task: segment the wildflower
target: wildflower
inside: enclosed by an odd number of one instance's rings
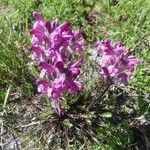
[[[129,52],[127,50],[120,42],[113,42],[107,39],[101,42],[99,40],[97,43],[97,53],[100,53],[102,56],[100,63],[100,65],[101,69],[102,69],[100,73],[106,78],[111,77],[112,81],[114,79],[118,79],[126,85],[127,85],[128,81],[128,79],[132,74],[133,69],[135,65],[139,63],[140,61],[139,59],[135,57]]]
[[[39,69],[41,72],[39,76],[39,79],[37,80],[38,92],[44,95],[46,95],[50,98],[52,102],[52,106],[56,111],[59,115],[61,113],[60,98],[63,93],[63,92],[67,91],[72,94],[74,94],[83,89],[83,84],[75,79],[79,76],[80,72],[80,67],[83,62],[83,61],[80,54],[83,47],[84,41],[80,30],[73,30],[71,24],[72,23],[66,22],[62,24],[59,24],[58,19],[53,20],[52,22],[44,20],[40,12],[33,12],[33,16],[35,20],[35,22],[32,29],[31,28],[30,33],[32,36],[32,43],[29,49],[31,51],[32,55],[31,57],[33,61],[37,64]],[[73,58],[77,58],[77,60],[73,62]]]

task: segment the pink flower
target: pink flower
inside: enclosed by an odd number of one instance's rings
[[[38,92],[42,93],[46,93],[50,85],[51,84],[47,81],[42,79],[37,81],[38,88]]]
[[[127,50],[121,43],[117,42],[113,42],[107,39],[101,42],[99,40],[97,43],[97,52],[101,54],[102,56],[100,63],[100,65],[101,69],[102,69],[100,73],[105,77],[110,77],[113,79],[118,79],[126,85],[128,82],[128,78],[131,76],[134,66],[140,62],[140,60],[132,55],[130,54],[132,53],[127,52]]]
[[[72,23],[66,22],[62,24],[59,24],[58,19],[53,20],[52,22],[44,20],[40,12],[33,12],[33,17],[35,18],[35,22],[32,29],[31,28],[30,33],[32,36],[32,43],[29,49],[32,53],[32,60],[34,60],[36,64],[38,64],[39,69],[41,72],[39,76],[39,80],[37,81],[38,91],[39,92],[46,95],[51,99],[52,103],[52,105],[58,114],[60,114],[61,110],[60,102],[60,98],[64,92],[68,91],[70,93],[74,94],[83,89],[83,84],[75,79],[80,75],[80,67],[84,60],[80,59],[80,51],[82,50],[84,42],[82,35],[80,30],[73,30],[71,24]],[[72,59],[74,55],[77,60],[73,61]]]

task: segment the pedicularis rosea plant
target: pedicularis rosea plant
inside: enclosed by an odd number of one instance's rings
[[[67,22],[60,24],[57,19],[50,22],[43,19],[42,15],[38,12],[33,12],[33,16],[35,20],[33,27],[30,31],[30,33],[32,36],[32,43],[29,49],[32,53],[32,59],[38,67],[41,72],[37,81],[38,92],[49,97],[52,102],[52,106],[60,116],[61,113],[60,98],[63,92],[68,92],[72,94],[75,94],[83,89],[84,84],[76,79],[80,74],[80,68],[83,62],[83,59],[81,53],[83,48],[84,42],[82,35],[80,30],[73,30],[71,24],[72,23]],[[98,54],[101,54],[102,57],[100,63],[100,73],[103,77],[107,79],[107,78],[111,79],[112,83],[116,80],[122,82],[127,85],[129,76],[131,76],[134,66],[139,63],[139,60],[130,54],[121,43],[117,42],[113,42],[107,39],[106,40],[97,42],[97,47],[96,49]]]
[[[113,83],[116,79],[117,81],[119,80],[125,84],[126,86],[128,82],[128,79],[132,74],[133,69],[135,65],[139,63],[139,59],[133,56],[131,52],[126,49],[122,44],[123,43],[117,42],[113,42],[108,39],[107,39],[103,41],[98,41],[97,44],[97,53],[103,54],[102,55],[102,57],[100,63],[101,70],[100,74],[106,78],[111,78],[111,79]]]
[[[71,24],[68,22],[62,23],[64,24],[59,24],[58,19],[54,20],[51,22],[44,20],[40,13],[36,12],[33,12],[33,16],[36,20],[30,32],[32,36],[32,43],[29,49],[31,51],[33,51],[32,55],[32,59],[37,63],[39,68],[41,72],[37,81],[38,91],[42,94],[46,94],[50,98],[52,102],[52,106],[56,111],[59,115],[60,113],[61,107],[59,101],[61,94],[65,91],[67,91],[73,94],[78,93],[76,92],[82,89],[83,89],[83,84],[75,79],[77,78],[77,77],[80,73],[80,67],[83,62],[83,60],[80,55],[81,52],[83,47],[84,41],[81,35],[81,34],[80,30],[73,30]]]

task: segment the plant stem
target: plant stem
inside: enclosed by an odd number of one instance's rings
[[[104,94],[105,94],[112,84],[111,82],[100,95],[99,97],[98,95],[98,98],[96,100],[92,101],[88,107],[90,109],[94,107],[99,101],[99,99],[100,101]]]

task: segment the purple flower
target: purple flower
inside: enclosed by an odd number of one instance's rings
[[[39,63],[39,67],[41,67],[41,68],[46,70],[48,73],[52,73],[55,72],[55,68],[51,65],[44,61],[42,61]]]
[[[80,75],[80,67],[83,62],[81,58],[80,51],[82,50],[84,42],[82,35],[80,30],[73,30],[71,24],[72,23],[67,22],[60,24],[57,19],[53,20],[52,22],[44,20],[40,12],[33,12],[33,16],[35,20],[35,22],[32,29],[31,28],[30,33],[32,36],[32,43],[30,47],[29,48],[30,52],[32,52],[32,60],[37,64],[40,71],[39,80],[37,81],[38,91],[39,93],[47,95],[51,100],[52,102],[52,106],[56,111],[59,115],[61,113],[60,98],[64,92],[68,92],[74,94],[83,89],[83,84],[75,79]],[[73,60],[71,59],[75,58],[78,60]]]
[[[100,74],[107,78],[108,77],[112,79],[118,79],[126,85],[127,85],[128,81],[128,79],[132,74],[132,73],[134,66],[140,62],[140,60],[132,55],[127,50],[121,43],[117,42],[113,42],[107,39],[103,41],[98,41],[97,44],[97,52],[101,54],[102,56],[100,63],[101,70]]]
[[[41,79],[42,80],[38,80],[37,83],[38,88],[38,92],[43,93],[47,93],[48,87],[49,89],[50,83],[48,81]]]

